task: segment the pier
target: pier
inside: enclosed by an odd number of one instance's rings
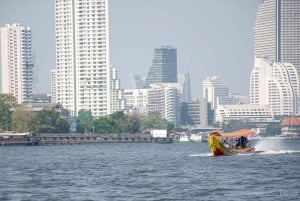
[[[136,134],[94,134],[88,133],[90,134],[68,133],[59,133],[61,134],[53,133],[40,133],[39,136],[40,136],[40,140],[39,145],[73,145],[86,144],[109,143],[172,143],[172,139],[171,137],[163,138],[155,138],[150,135]]]

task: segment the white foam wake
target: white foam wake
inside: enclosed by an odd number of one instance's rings
[[[211,153],[203,153],[201,154],[191,154],[190,157],[202,157],[213,156],[213,154]]]
[[[281,139],[276,138],[278,139],[272,138],[274,139],[263,139],[259,141],[258,142],[254,147],[257,154],[287,154],[296,153],[300,153],[300,150],[293,150],[285,149],[288,147],[284,146],[283,142],[285,142]]]
[[[296,153],[300,153],[300,151],[292,150],[256,150],[256,154],[264,155],[268,155],[283,154],[289,154]]]

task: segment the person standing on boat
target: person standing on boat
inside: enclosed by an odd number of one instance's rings
[[[242,136],[240,140],[241,147],[244,148],[245,148],[248,141],[247,137]]]

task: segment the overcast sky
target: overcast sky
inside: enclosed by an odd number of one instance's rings
[[[193,98],[202,97],[202,80],[211,76],[217,76],[228,83],[231,91],[245,95],[249,94],[249,77],[254,63],[253,46],[253,30],[258,5],[263,0],[134,0],[110,0],[110,48],[111,64],[117,68],[123,89],[129,86],[128,79],[130,73],[145,76],[152,62],[154,52],[154,48],[164,45],[171,45],[177,49],[178,61],[178,74],[190,72]],[[0,26],[9,23],[19,23],[32,27],[33,45],[35,56],[35,63],[38,67],[39,92],[50,92],[50,70],[55,67],[55,37],[54,8],[55,0],[0,0]]]

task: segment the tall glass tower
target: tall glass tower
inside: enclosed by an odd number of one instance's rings
[[[148,84],[159,83],[176,83],[177,81],[177,50],[171,46],[163,46],[160,48],[155,48],[154,53],[154,58],[152,62],[152,65],[149,70],[147,79],[146,81],[148,86],[150,85]]]
[[[259,5],[258,9],[257,16],[254,29],[254,52],[255,56],[262,57],[266,57],[270,60],[274,62],[285,62],[293,64],[296,68],[300,76],[300,7],[300,0],[265,0]]]
[[[56,102],[60,103],[74,115],[77,115],[80,110],[89,110],[95,117],[111,113],[111,101],[110,88],[111,82],[109,56],[109,11],[108,0],[56,0],[55,7],[56,43],[56,98]]]

